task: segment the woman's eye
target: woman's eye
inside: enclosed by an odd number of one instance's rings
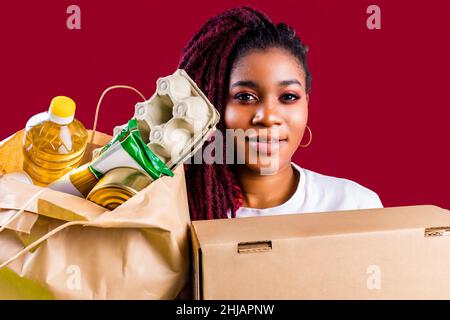
[[[282,97],[281,97],[283,101],[289,101],[287,102],[298,100],[300,97],[298,95],[290,93],[282,95]]]
[[[249,102],[256,101],[257,99],[256,97],[251,94],[247,93],[241,93],[236,95],[235,94],[235,99],[239,100],[241,102]]]

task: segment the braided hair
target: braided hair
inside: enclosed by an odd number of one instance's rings
[[[224,118],[230,73],[234,62],[245,54],[253,50],[263,50],[275,47],[283,49],[297,58],[304,71],[306,80],[306,92],[310,93],[311,77],[306,58],[307,48],[296,35],[294,30],[284,23],[275,24],[264,14],[252,8],[246,6],[228,10],[210,19],[201,28],[192,38],[184,49],[178,67],[184,69],[196,83],[220,113],[221,118],[216,128],[225,134],[225,128]],[[243,203],[242,191],[236,178],[232,165],[215,163],[211,164],[185,164],[185,168],[189,207],[192,220],[227,218],[229,210],[232,218],[236,216],[236,212]],[[223,143],[223,154],[226,154],[226,143]],[[205,144],[212,143],[213,139]]]

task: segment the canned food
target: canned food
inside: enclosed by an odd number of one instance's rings
[[[99,181],[95,176],[89,169],[89,163],[81,166],[74,170],[69,175],[70,181],[77,190],[85,197],[89,194],[89,193]]]
[[[87,199],[110,210],[113,210],[145,188],[154,180],[147,174],[134,168],[120,167],[108,171],[98,182],[88,195]]]

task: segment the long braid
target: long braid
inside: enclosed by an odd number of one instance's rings
[[[225,125],[224,118],[230,72],[234,61],[240,56],[251,49],[263,49],[272,46],[284,47],[297,57],[305,70],[307,77],[307,90],[310,84],[310,76],[306,61],[306,48],[295,35],[294,31],[284,24],[274,25],[266,15],[249,7],[241,7],[228,10],[206,22],[194,36],[183,50],[178,67],[184,69],[193,79],[219,112],[221,116],[217,128],[225,136]],[[228,211],[235,218],[236,212],[243,203],[242,191],[238,183],[231,165],[214,163],[215,164],[185,164],[186,177],[189,205],[192,220],[227,218]],[[226,156],[226,143],[223,143],[222,155]],[[204,146],[215,142],[209,141]]]

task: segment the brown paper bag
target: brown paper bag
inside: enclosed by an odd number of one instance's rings
[[[115,210],[110,211],[82,198],[0,177],[0,228],[0,264],[8,264],[0,272],[0,298],[30,298],[35,299],[52,297],[58,299],[174,299],[187,282],[189,274],[189,253],[188,228],[190,221],[183,167],[179,166],[175,171],[174,177],[161,177]],[[23,130],[0,143],[0,174],[21,170],[23,161],[21,149]],[[94,142],[88,145],[87,156],[94,149],[107,143],[112,137],[96,132]],[[6,226],[4,225],[15,216],[14,220]]]

